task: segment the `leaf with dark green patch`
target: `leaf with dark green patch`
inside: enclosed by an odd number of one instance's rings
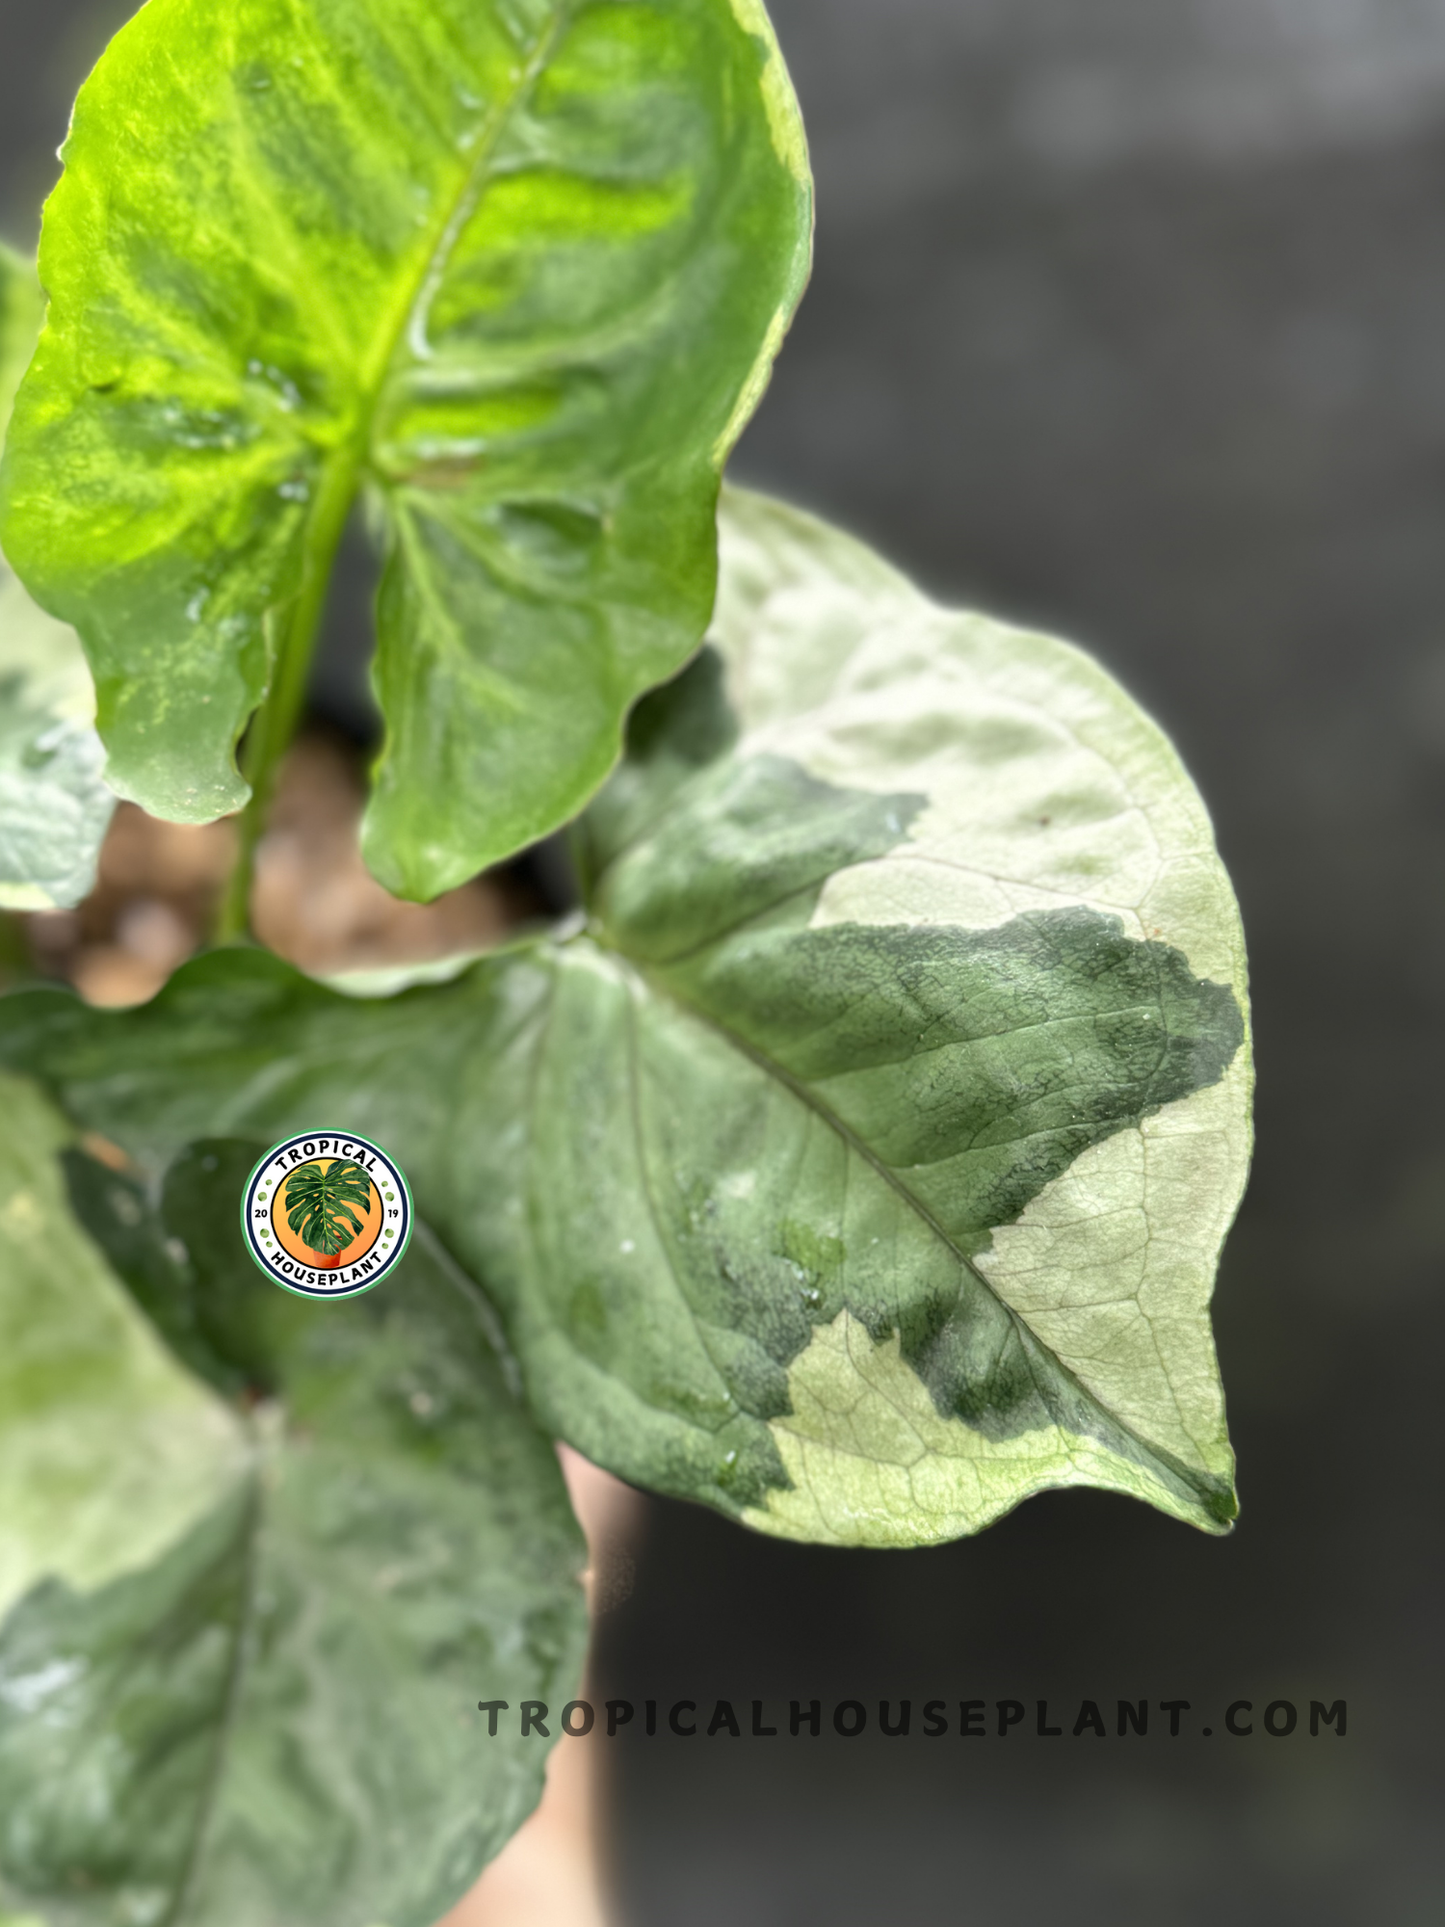
[[[177,1432],[148,1479],[137,1461],[167,1413],[153,1395],[133,1415],[110,1389],[83,1411],[97,1463],[71,1466],[71,1488],[44,1518],[0,1633],[0,1905],[39,1911],[50,1927],[164,1920],[171,1927],[429,1926],[463,1892],[540,1796],[546,1747],[503,1728],[491,1739],[478,1700],[565,1699],[576,1689],[586,1627],[577,1575],[585,1557],[552,1450],[518,1405],[489,1308],[423,1225],[386,1290],[343,1305],[310,1303],[274,1289],[248,1261],[235,1222],[236,1200],[261,1146],[221,1139],[189,1147],[155,1190],[72,1149],[66,1163],[74,1208],[167,1343],[214,1391],[164,1363],[177,1398],[222,1440],[207,1460]],[[50,1125],[46,1145],[0,1141],[0,1179],[12,1169],[46,1225],[53,1273],[36,1283],[61,1292],[67,1312],[46,1314],[77,1359],[100,1343],[85,1315],[118,1290],[63,1208]],[[81,1404],[63,1343],[39,1357],[24,1323],[36,1310],[16,1292],[25,1398],[4,1404],[2,1465],[28,1448],[30,1474],[56,1487],[62,1416]],[[77,1534],[118,1483],[107,1460],[131,1466],[110,1543]],[[141,1355],[162,1359],[137,1312],[114,1311]],[[62,1247],[89,1251],[85,1293]]]
[[[116,37],[79,96],[41,243],[49,322],[20,396],[5,465],[3,541],[36,599],[80,630],[96,679],[110,782],[158,816],[205,822],[247,799],[233,751],[256,706],[293,697],[344,521],[360,493],[385,537],[374,682],[387,730],[363,837],[369,863],[390,889],[429,898],[556,826],[578,810],[617,759],[623,715],[638,695],[681,665],[707,625],[715,587],[714,515],[721,465],[757,402],[808,271],[812,200],[801,123],[761,0],[244,0],[218,11],[204,0],[151,0]]]
[[[1035,1490],[1086,1483],[1133,1494],[1210,1531],[1233,1519],[1232,1462],[1207,1315],[1215,1261],[1248,1168],[1250,1076],[1239,921],[1201,803],[1165,739],[1094,662],[1062,643],[935,607],[858,544],[772,503],[732,496],[714,646],[635,714],[630,755],[579,829],[587,927],[482,963],[453,983],[358,1005],[261,958],[215,957],[188,967],[149,1009],[118,1018],[87,1013],[53,993],[0,1008],[0,1048],[51,1077],[69,1107],[149,1159],[218,1118],[275,1137],[342,1110],[403,1161],[423,1210],[497,1298],[541,1420],[626,1478],[711,1502],[769,1531],[847,1542],[909,1544],[975,1530]]]
[[[100,846],[117,800],[102,778],[104,753],[93,725],[95,690],[75,631],[50,617],[33,602],[0,556],[0,908],[32,910],[74,906],[93,885]],[[33,268],[0,245],[0,442],[4,437],[14,391],[33,350],[40,317],[40,292]]]

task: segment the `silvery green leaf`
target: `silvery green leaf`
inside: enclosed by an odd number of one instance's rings
[[[724,516],[724,580],[710,648],[634,713],[628,757],[579,830],[587,925],[482,963],[453,982],[358,1007],[264,959],[215,957],[187,968],[147,1011],[103,1017],[52,993],[0,1008],[0,1049],[46,1073],[72,1109],[149,1158],[214,1121],[276,1135],[343,1107],[406,1164],[421,1208],[497,1299],[541,1420],[623,1477],[712,1503],[760,1528],[796,1537],[884,1545],[935,1541],[978,1529],[1034,1491],[1083,1483],[1131,1494],[1212,1532],[1234,1518],[1232,1462],[1207,1311],[1217,1256],[1245,1180],[1250,1144],[1246,987],[1238,916],[1202,804],[1166,739],[1095,662],[1062,642],[935,606],[858,543],[776,504],[734,493]]]
[[[0,908],[30,911],[74,906],[93,888],[101,846],[117,801],[103,778],[104,753],[94,727],[94,688],[76,633],[37,607],[0,557]]]
[[[485,1302],[423,1227],[387,1289],[343,1305],[305,1302],[271,1287],[243,1252],[235,1205],[260,1146],[224,1139],[190,1146],[171,1166],[159,1191],[73,1150],[66,1157],[72,1206],[152,1322],[111,1309],[169,1391],[170,1411],[150,1386],[132,1413],[96,1368],[107,1331],[92,1321],[120,1296],[62,1199],[49,1138],[0,1142],[0,1165],[45,1216],[49,1237],[26,1302],[11,1307],[28,1371],[3,1421],[5,1459],[31,1433],[26,1489],[32,1509],[68,1473],[72,1496],[50,1512],[0,1636],[0,1867],[4,1902],[55,1927],[357,1927],[427,1927],[461,1895],[538,1799],[547,1745],[519,1739],[515,1717],[492,1738],[478,1700],[568,1699],[579,1675],[586,1621],[577,1576],[585,1556],[551,1448],[516,1403]],[[97,1458],[66,1461],[65,1418],[78,1420]],[[31,1329],[36,1311],[60,1335],[42,1358]],[[110,1540],[76,1529],[110,1502]],[[160,1454],[149,1481],[132,1463],[144,1447]],[[155,1331],[198,1377],[165,1361]],[[132,1468],[123,1489],[105,1457]],[[58,1290],[70,1322],[42,1302]],[[172,1530],[153,1544],[164,1502]]]
[[[374,681],[387,732],[363,833],[368,862],[390,889],[429,898],[559,825],[580,807],[616,761],[626,709],[696,648],[716,587],[714,516],[721,465],[758,400],[809,268],[811,192],[798,109],[760,0],[232,0],[152,0],[118,33],[80,93],[41,241],[48,324],[18,399],[5,465],[4,545],[36,599],[80,631],[95,675],[111,785],[160,817],[206,822],[247,800],[233,751],[257,705],[294,697],[341,531],[363,497],[385,545]]]
[[[80,1591],[93,1591],[150,1563],[210,1511],[234,1482],[245,1453],[235,1421],[181,1370],[73,1218],[57,1158],[73,1133],[32,1084],[0,1075],[0,1551],[0,1616],[47,1575]]]

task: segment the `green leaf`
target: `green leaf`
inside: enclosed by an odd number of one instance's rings
[[[190,1147],[169,1170],[157,1204],[148,1189],[76,1152],[67,1160],[76,1209],[171,1344],[219,1389],[241,1394],[229,1410],[211,1393],[205,1407],[239,1442],[228,1481],[208,1508],[165,1546],[98,1585],[48,1576],[24,1595],[0,1629],[0,1864],[10,1905],[41,1908],[52,1927],[155,1921],[174,1927],[353,1927],[358,1920],[426,1927],[459,1897],[537,1801],[547,1746],[520,1739],[514,1717],[491,1739],[479,1699],[566,1699],[579,1675],[586,1622],[577,1575],[585,1556],[550,1446],[520,1410],[492,1338],[492,1313],[423,1226],[388,1289],[346,1306],[309,1304],[272,1288],[247,1260],[235,1227],[236,1200],[261,1145],[220,1139]],[[128,1447],[127,1431],[111,1428],[112,1450]]]
[[[1232,1462],[1207,1315],[1215,1263],[1247,1173],[1250,1082],[1240,925],[1203,808],[1169,744],[1095,663],[1063,643],[936,607],[855,542],[777,505],[734,493],[725,516],[724,578],[712,648],[635,712],[629,755],[578,834],[589,907],[586,929],[485,962],[454,982],[358,1007],[264,959],[215,957],[189,967],[147,1011],[103,1017],[51,992],[0,1006],[0,1048],[49,1074],[74,1112],[151,1158],[216,1116],[275,1136],[342,1108],[404,1162],[420,1207],[498,1299],[541,1420],[624,1477],[710,1502],[770,1532],[851,1543],[912,1544],[974,1531],[1036,1490],[1085,1483],[1133,1494],[1210,1531],[1233,1519]]]
[[[100,846],[116,802],[101,775],[105,755],[93,727],[95,690],[75,631],[47,616],[28,596],[0,555],[0,908],[34,910],[73,906],[92,888]],[[0,441],[4,436],[14,391],[35,344],[42,300],[33,268],[0,245]]]
[[[220,16],[203,0],[151,0],[116,37],[80,94],[41,242],[49,321],[19,399],[5,464],[3,542],[35,597],[80,631],[95,674],[111,784],[159,816],[203,822],[246,801],[233,749],[258,704],[294,705],[337,540],[359,490],[385,538],[374,680],[387,731],[363,838],[369,864],[387,886],[431,897],[571,817],[615,762],[625,710],[694,649],[714,603],[716,496],[721,465],[759,397],[807,273],[812,205],[801,124],[761,0],[238,0]]]

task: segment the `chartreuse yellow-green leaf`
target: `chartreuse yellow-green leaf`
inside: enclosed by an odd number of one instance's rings
[[[421,1209],[497,1300],[541,1422],[628,1479],[708,1502],[771,1533],[844,1543],[906,1546],[975,1531],[1035,1491],[1085,1483],[1136,1496],[1210,1532],[1234,1518],[1233,1467],[1208,1315],[1216,1259],[1247,1175],[1250,1089],[1244,962],[1237,910],[1200,801],[1168,742],[1096,663],[1062,642],[935,606],[855,541],[774,503],[733,492],[724,504],[722,592],[708,648],[633,713],[627,756],[577,830],[587,912],[581,924],[473,966],[452,982],[358,1003],[259,956],[219,956],[188,966],[147,1010],[111,1016],[49,991],[0,1003],[0,1057],[45,1076],[70,1110],[155,1164],[199,1130],[246,1128],[274,1138],[320,1114],[351,1118],[403,1160]]]
[[[77,99],[61,181],[47,205],[39,263],[50,306],[38,352],[20,392],[5,461],[0,539],[36,600],[80,632],[94,674],[110,784],[159,816],[205,822],[247,800],[235,745],[259,706],[244,762],[259,779],[296,715],[335,548],[355,500],[364,496],[385,548],[373,682],[387,727],[363,837],[369,863],[389,888],[420,898],[436,894],[572,816],[615,762],[625,710],[694,649],[713,607],[718,473],[759,394],[808,272],[812,199],[797,108],[762,6],[725,0],[234,0],[151,0],[115,38]]]
[[[95,691],[76,633],[37,607],[0,556],[0,909],[38,910],[72,906],[93,884],[99,849],[116,802],[102,776],[104,754],[93,726]],[[0,443],[4,438],[14,392],[34,348],[42,300],[33,267],[0,244]]]
[[[247,1258],[235,1219],[238,1193],[262,1146],[223,1138],[187,1147],[153,1187],[72,1147],[56,1165],[62,1130],[39,1097],[6,1078],[0,1115],[0,1481],[0,1909],[60,1927],[357,1927],[432,1927],[537,1802],[547,1743],[521,1740],[514,1720],[490,1738],[480,1699],[566,1701],[579,1678],[586,1623],[578,1575],[585,1556],[552,1449],[520,1405],[492,1338],[495,1315],[423,1225],[388,1291],[371,1304],[310,1306],[271,1287]]]

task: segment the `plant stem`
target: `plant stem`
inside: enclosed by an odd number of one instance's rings
[[[301,588],[289,611],[279,617],[280,636],[270,685],[246,732],[240,756],[241,771],[251,788],[251,796],[239,818],[240,848],[217,919],[215,941],[222,944],[246,938],[250,929],[249,910],[256,850],[271,806],[279,764],[294,736],[304,710],[313,652],[336,554],[354,495],[359,461],[349,449],[326,465],[306,533]]]

